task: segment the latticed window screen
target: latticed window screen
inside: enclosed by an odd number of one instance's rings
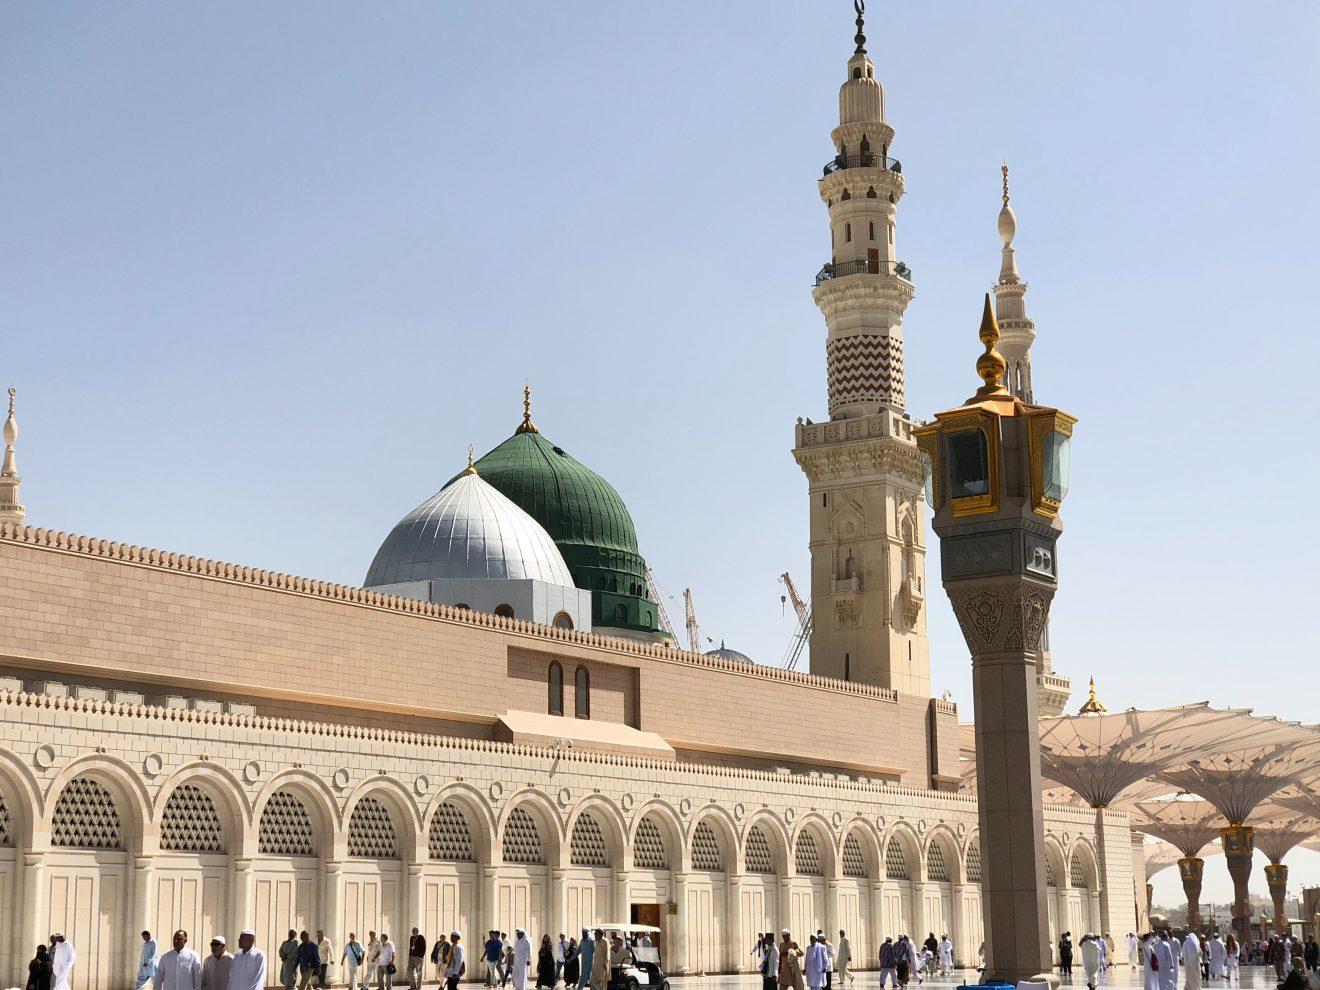
[[[719,846],[712,827],[704,821],[699,823],[694,831],[692,846],[692,865],[694,870],[713,871],[717,872],[723,870],[723,866]]]
[[[516,863],[532,865],[544,865],[544,855],[538,827],[532,815],[522,808],[514,808],[505,824],[502,843],[503,860],[508,863]]]
[[[1070,876],[1069,881],[1071,886],[1075,888],[1084,888],[1089,887],[1081,859],[1078,855],[1075,854],[1071,859],[1070,868]]]
[[[449,802],[444,802],[437,809],[430,826],[428,838],[428,854],[430,859],[437,860],[461,862],[475,862],[470,828],[465,816],[457,806]]]
[[[287,790],[280,790],[271,795],[263,809],[259,824],[259,853],[274,855],[309,856],[316,854],[314,829],[306,808],[294,793]]]
[[[222,853],[225,848],[222,822],[210,795],[195,785],[183,784],[176,788],[167,800],[161,816],[160,833],[160,846],[161,850],[207,853]]]
[[[822,871],[818,847],[813,835],[808,832],[804,832],[798,837],[795,848],[795,870],[799,875],[810,876],[817,876],[822,875]]]
[[[348,852],[351,857],[377,859],[395,859],[399,857],[396,832],[387,807],[377,799],[368,796],[360,799],[354,808],[350,818],[348,840]]]
[[[575,822],[570,841],[570,861],[572,865],[580,866],[603,867],[610,865],[607,845],[598,821],[590,812],[583,812]]]
[[[848,877],[861,878],[866,878],[866,866],[860,842],[855,835],[849,834],[845,840],[842,853],[843,869],[844,875]]]
[[[1058,887],[1057,877],[1054,868],[1052,857],[1046,854],[1045,859],[1045,868],[1047,887]]]
[[[969,847],[967,855],[967,882],[978,883],[982,882],[982,872],[981,853],[979,841],[974,841]]]
[[[10,813],[3,796],[0,796],[0,846],[10,846],[14,845],[11,830]]]
[[[649,814],[640,821],[634,841],[633,852],[634,866],[644,869],[668,869],[669,865],[660,827]]]
[[[768,840],[760,827],[753,825],[747,835],[745,856],[746,862],[746,869],[748,873],[769,874],[774,872],[771,851]]]
[[[927,876],[930,881],[949,881],[949,873],[943,849],[939,842],[932,842],[928,848],[927,857]]]
[[[885,870],[887,879],[904,880],[910,879],[910,873],[903,847],[897,838],[891,838],[886,848],[885,861]]]
[[[111,793],[103,785],[87,777],[79,777],[69,782],[62,791],[53,810],[51,834],[51,844],[58,847],[115,850],[124,848],[121,821]]]

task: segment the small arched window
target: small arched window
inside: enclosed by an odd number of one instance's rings
[[[849,223],[845,225],[845,242],[851,242],[852,238],[851,228],[851,224]]]
[[[453,607],[458,610],[470,610],[470,606],[466,603],[460,603],[456,603]]]
[[[853,72],[853,78],[858,79],[862,78],[861,67],[854,67]]]
[[[609,583],[609,590],[612,592],[618,592],[618,582],[616,577],[611,577]]]
[[[619,603],[615,608],[615,620],[621,622],[626,622],[628,618],[628,613],[627,606],[623,603]]]
[[[590,719],[590,679],[588,669],[584,666],[578,666],[575,675],[575,714],[577,718]]]
[[[874,187],[868,187],[867,198],[877,198],[877,194]]]
[[[869,240],[874,241],[875,239],[875,226],[874,221],[869,221]]]
[[[548,671],[548,713],[552,715],[564,715],[563,696],[563,669],[559,662],[555,661],[550,664]]]
[[[841,201],[846,201],[851,199],[851,195],[848,189],[844,188],[841,194]]]
[[[515,613],[511,606],[504,604],[495,607],[494,614],[498,616],[511,619],[515,617]]]
[[[561,611],[555,615],[552,621],[553,628],[571,630],[575,628],[572,617],[566,612]]]

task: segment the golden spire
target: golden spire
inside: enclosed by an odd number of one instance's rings
[[[526,379],[524,385],[524,410],[522,422],[516,429],[515,433],[535,433],[539,432],[536,426],[532,423],[530,410],[531,406],[531,391],[529,383]]]
[[[986,292],[982,320],[979,331],[979,338],[985,347],[985,352],[977,359],[976,368],[985,385],[978,390],[978,394],[988,394],[1003,388],[1002,382],[1006,367],[1006,361],[994,347],[1001,337],[991,303],[990,294]]]
[[[467,451],[467,465],[464,474],[476,475],[478,473],[474,465],[474,446],[469,443]]]
[[[1010,199],[1008,178],[1009,170],[1005,161],[1001,166],[1003,182],[1003,202],[1006,207],[1009,203]]]
[[[14,413],[14,409],[16,392],[16,388],[11,385],[8,389],[9,404],[8,407],[8,416],[13,417]]]
[[[1109,710],[1098,700],[1096,692],[1094,677],[1092,676],[1090,680],[1089,696],[1088,700],[1079,710],[1078,714],[1082,715],[1089,714],[1104,714]]]

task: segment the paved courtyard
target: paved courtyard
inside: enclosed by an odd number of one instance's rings
[[[761,987],[760,977],[753,974],[672,978],[673,990],[726,990],[733,987],[753,989]],[[1278,984],[1271,967],[1242,967],[1240,985],[1248,990],[1276,990]],[[959,971],[954,977],[929,979],[924,984],[910,983],[908,990],[951,990],[965,983],[975,983],[978,977],[974,970]],[[1100,983],[1100,987],[1127,988],[1139,988],[1143,985],[1140,972],[1131,972],[1126,965],[1106,972]],[[878,971],[858,973],[849,990],[878,990],[880,983]],[[1086,988],[1085,978],[1080,966],[1076,966],[1072,978],[1064,978],[1061,986]],[[1226,987],[1223,980],[1213,980],[1205,984],[1206,990]],[[837,979],[833,987],[839,990]]]

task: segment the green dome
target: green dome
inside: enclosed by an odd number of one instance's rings
[[[532,428],[522,428],[474,463],[480,477],[533,517],[551,536],[568,566],[577,587],[593,592],[593,624],[659,633],[657,606],[647,598],[646,563],[638,551],[636,532],[630,513],[616,490],[600,476]]]

